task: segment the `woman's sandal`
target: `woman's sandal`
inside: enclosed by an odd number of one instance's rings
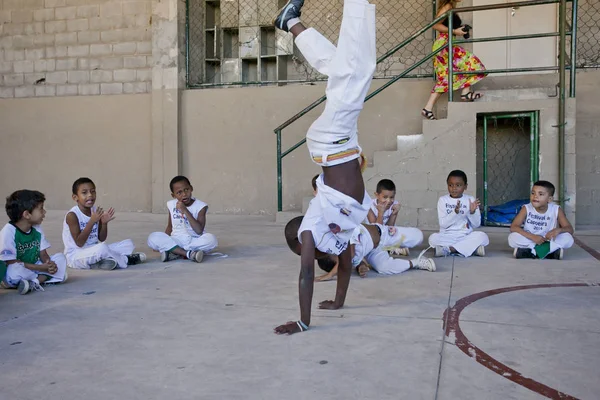
[[[426,118],[430,120],[436,120],[436,118],[433,113],[433,112],[424,108],[423,108],[421,112],[421,115]]]
[[[462,100],[462,101],[467,102],[475,102],[473,101],[480,99],[483,95],[480,93],[476,93],[471,91],[467,93],[460,96]]]

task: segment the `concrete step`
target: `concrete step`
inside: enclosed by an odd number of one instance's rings
[[[295,217],[303,215],[300,211],[283,211],[281,212],[277,212],[275,221],[277,225],[278,224],[284,225],[288,223],[291,219],[295,218]]]
[[[552,98],[557,96],[556,87],[539,87],[537,88],[502,89],[500,90],[482,90],[478,92],[483,93],[483,97],[476,101],[480,102],[503,101],[518,101],[535,100]]]

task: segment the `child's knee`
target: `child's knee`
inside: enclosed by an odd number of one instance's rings
[[[157,243],[158,243],[166,237],[168,236],[166,233],[162,232],[154,232],[149,235],[147,240],[147,244],[150,248],[155,249],[158,247]]]
[[[487,246],[489,243],[489,239],[488,235],[484,232],[479,231],[475,231],[471,233],[480,243],[480,245]]]
[[[62,253],[58,253],[51,256],[51,260],[56,263],[59,268],[63,268],[62,267],[66,268],[67,261],[65,255]]]
[[[206,236],[207,246],[211,247],[212,248],[216,248],[218,245],[218,241],[215,235],[210,233],[206,233],[202,236]]]
[[[430,246],[436,246],[439,242],[439,233],[434,233],[430,235],[428,241]]]
[[[562,233],[557,236],[557,239],[561,242],[562,248],[568,248],[572,247],[574,243],[574,239],[572,235],[570,233],[566,232]]]

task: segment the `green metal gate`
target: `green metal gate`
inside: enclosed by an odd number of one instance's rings
[[[478,117],[482,124],[478,138],[478,174],[480,178],[478,184],[478,196],[482,198],[483,208],[483,225],[506,226],[510,224],[492,222],[488,220],[489,207],[502,204],[512,200],[528,199],[532,184],[538,180],[539,166],[539,111],[530,112],[481,114]]]

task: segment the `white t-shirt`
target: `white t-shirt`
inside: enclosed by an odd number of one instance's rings
[[[382,225],[386,225],[390,218],[392,214],[392,207],[400,203],[397,202],[399,201],[394,201],[390,207],[384,211]],[[377,200],[375,197],[372,202],[371,206],[371,210],[374,214],[377,219],[379,212],[377,208]]]
[[[196,233],[191,226],[187,217],[176,208],[177,199],[174,199],[167,202],[167,207],[171,217],[172,229],[171,236],[184,236],[199,237],[202,235]],[[189,206],[187,208],[194,218],[198,217],[199,212],[207,206],[207,204],[197,199],[193,199],[193,203]]]
[[[324,184],[323,175],[321,173],[316,182],[318,190],[316,197],[312,199],[298,231],[298,240],[302,243],[301,234],[305,231],[311,231],[317,249],[326,253],[339,255],[346,249],[353,232],[366,217],[372,200],[365,191],[362,204],[352,198]]]
[[[24,232],[12,224],[8,223],[0,231],[0,261],[9,261],[18,260],[27,263],[35,264],[39,259],[39,253],[51,247],[39,225],[33,226],[29,232]]]
[[[63,241],[65,247],[64,252],[67,256],[77,250],[95,245],[99,243],[98,235],[99,223],[95,223],[85,243],[82,247],[77,246],[66,221],[66,216],[65,216],[62,235]],[[90,219],[90,217],[84,214],[76,204],[67,214],[74,213],[78,220],[80,231],[83,231],[87,225]],[[92,211],[93,212],[97,209],[93,206]]]
[[[538,213],[530,202],[529,204],[524,205],[527,213],[523,228],[526,232],[537,235],[544,236],[550,231],[558,226],[558,213],[560,206],[554,203],[549,203],[548,208],[544,214]]]
[[[438,217],[440,228],[440,233],[446,232],[469,233],[480,226],[481,222],[481,214],[479,208],[472,214],[470,213],[469,204],[474,203],[476,199],[472,196],[463,194],[461,198],[453,198],[449,195],[442,196],[438,201]],[[461,203],[458,215],[455,210],[458,200]]]

